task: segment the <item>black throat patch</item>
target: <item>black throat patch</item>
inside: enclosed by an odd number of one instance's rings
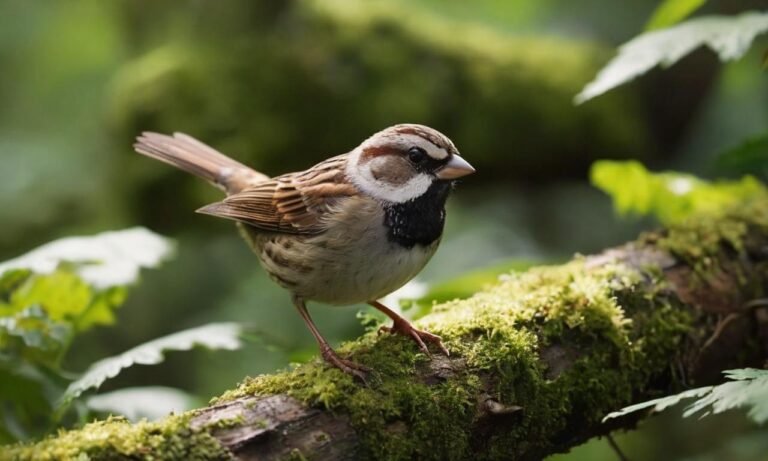
[[[424,194],[412,200],[402,203],[389,203],[384,206],[385,212],[384,223],[387,228],[389,240],[407,248],[411,248],[416,245],[428,246],[441,236],[445,220],[445,211],[444,206],[449,193],[452,187],[452,183],[448,181],[435,180]]]

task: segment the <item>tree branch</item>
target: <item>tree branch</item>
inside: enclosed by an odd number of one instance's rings
[[[113,452],[127,457],[151,455],[161,459],[310,459],[329,460],[362,459],[536,459],[572,448],[590,438],[635,425],[641,414],[601,423],[603,415],[627,405],[720,380],[722,369],[763,365],[768,355],[768,308],[762,299],[768,286],[768,203],[758,202],[717,218],[697,218],[592,257],[579,257],[564,265],[538,268],[509,277],[471,298],[439,305],[419,324],[442,335],[452,355],[427,358],[406,338],[371,333],[342,347],[341,352],[374,369],[367,385],[358,384],[348,376],[317,361],[283,373],[250,378],[203,409],[155,423],[130,424],[118,419],[92,424],[33,445],[15,447],[8,452],[17,459],[59,459],[85,452],[94,457]],[[95,443],[94,434],[109,433]]]

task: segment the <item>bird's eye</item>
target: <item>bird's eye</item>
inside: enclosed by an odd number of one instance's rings
[[[427,155],[425,150],[419,147],[413,146],[408,151],[408,157],[411,162],[415,164],[421,164],[427,159]]]

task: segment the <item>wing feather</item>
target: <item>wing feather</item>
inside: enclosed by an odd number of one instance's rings
[[[340,198],[357,195],[357,189],[345,179],[346,154],[324,161],[303,172],[285,174],[268,181],[259,183],[229,196],[222,201],[214,203],[202,208],[197,212],[239,221],[266,231],[296,234],[316,234],[324,231],[323,216],[330,211],[331,205]]]

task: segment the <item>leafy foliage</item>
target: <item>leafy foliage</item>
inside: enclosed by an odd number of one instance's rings
[[[62,362],[77,335],[97,325],[114,323],[114,310],[125,301],[129,285],[137,282],[141,268],[156,267],[171,255],[173,246],[170,241],[145,229],[137,228],[116,232],[109,232],[90,237],[73,237],[54,241],[17,258],[0,264],[0,394],[4,396],[3,417],[0,421],[0,444],[38,435],[39,431],[60,422],[71,402],[86,390],[98,387],[102,382],[134,364],[155,364],[163,361],[163,352],[167,350],[186,350],[198,345],[216,349],[234,349],[239,347],[239,327],[232,324],[213,324],[177,333],[139,346],[117,356],[97,362],[79,379],[72,383],[72,375],[63,369]],[[130,413],[148,415],[146,403],[161,396],[150,396],[148,389],[123,395],[122,405],[117,405],[120,393],[88,400],[95,410],[114,409]],[[168,402],[178,406],[183,403],[181,398],[170,399],[165,391]],[[86,406],[79,402],[80,414],[87,414]],[[65,403],[54,412],[54,402]]]
[[[604,420],[620,417],[641,410],[651,408],[657,412],[678,404],[680,401],[692,398],[699,398],[695,402],[688,406],[682,416],[687,417],[702,412],[702,416],[721,413],[728,410],[739,408],[748,408],[748,416],[759,425],[768,421],[768,370],[763,370],[748,368],[744,369],[727,370],[723,372],[730,381],[716,386],[709,386],[688,390],[678,394],[633,405],[607,415]]]
[[[719,170],[736,174],[754,174],[764,179],[768,179],[768,132],[749,138],[739,145],[721,154],[715,161],[715,165]]]
[[[172,245],[168,240],[140,227],[118,232],[109,232],[90,237],[75,237],[61,239],[42,246],[20,257],[0,264],[0,341],[5,357],[23,358],[37,365],[57,369],[74,335],[87,330],[96,325],[111,324],[114,320],[114,310],[124,302],[127,292],[126,285],[136,282],[140,268],[155,267],[171,255]]]
[[[758,12],[747,12],[734,17],[722,16],[711,16],[692,19],[678,25],[661,30],[643,33],[620,47],[619,54],[600,71],[595,80],[588,84],[575,98],[575,102],[579,104],[598,96],[643,74],[658,65],[669,67],[699,47],[705,45],[717,53],[722,62],[738,59],[746,53],[755,37],[768,31],[768,13]]]
[[[678,23],[686,18],[705,4],[707,0],[664,0],[657,8],[652,15],[646,26],[646,30],[651,30],[665,28]]]
[[[164,359],[164,352],[171,350],[183,351],[191,349],[196,346],[201,346],[211,349],[237,350],[241,345],[239,338],[241,331],[239,324],[229,323],[216,323],[182,331],[142,344],[119,355],[101,360],[95,363],[77,380],[71,383],[62,398],[62,404],[66,404],[90,388],[97,388],[106,380],[114,377],[124,369],[136,364],[149,365],[161,363]]]
[[[591,182],[611,196],[616,210],[621,214],[654,215],[663,224],[667,225],[680,222],[693,213],[708,212],[717,212],[755,196],[764,196],[768,192],[763,184],[751,176],[746,176],[738,181],[721,181],[709,182],[692,175],[678,172],[667,172],[655,173],[648,171],[641,163],[634,161],[619,162],[615,161],[599,161],[593,165],[590,175]]]
[[[15,270],[28,270],[39,275],[52,274],[64,264],[72,268],[74,273],[90,286],[100,289],[127,285],[137,281],[140,269],[156,267],[171,256],[173,249],[172,242],[143,228],[134,228],[121,231],[107,232],[89,237],[74,237],[64,238],[44,245],[22,256],[0,264],[0,274]]]
[[[724,62],[737,59],[745,54],[756,36],[768,31],[768,12],[748,12],[732,17],[706,17],[694,19],[674,27],[670,27],[700,8],[707,0],[666,0],[657,9],[647,26],[648,31],[620,47],[619,54],[600,71],[596,79],[587,85],[573,100],[580,104],[633,79],[658,65],[669,67],[698,47],[706,45]],[[691,175],[673,172],[651,173],[638,162],[615,162],[603,161],[594,163],[591,173],[591,182],[612,196],[615,208],[621,213],[654,214],[663,224],[672,224],[685,219],[692,213],[716,212],[758,196],[765,198],[766,187],[751,176],[745,176],[739,181],[708,182]],[[607,415],[604,420],[651,408],[655,411],[661,411],[686,399],[697,398],[684,412],[684,417],[703,412],[703,416],[720,413],[730,409],[746,407],[750,418],[760,424],[768,421],[768,370],[742,369],[723,372],[731,381],[718,385],[688,390],[678,394],[633,405]],[[719,169],[738,174],[754,174],[766,178],[768,154],[768,133],[750,139],[720,156],[715,163]],[[657,31],[651,30],[665,27],[669,28]]]

